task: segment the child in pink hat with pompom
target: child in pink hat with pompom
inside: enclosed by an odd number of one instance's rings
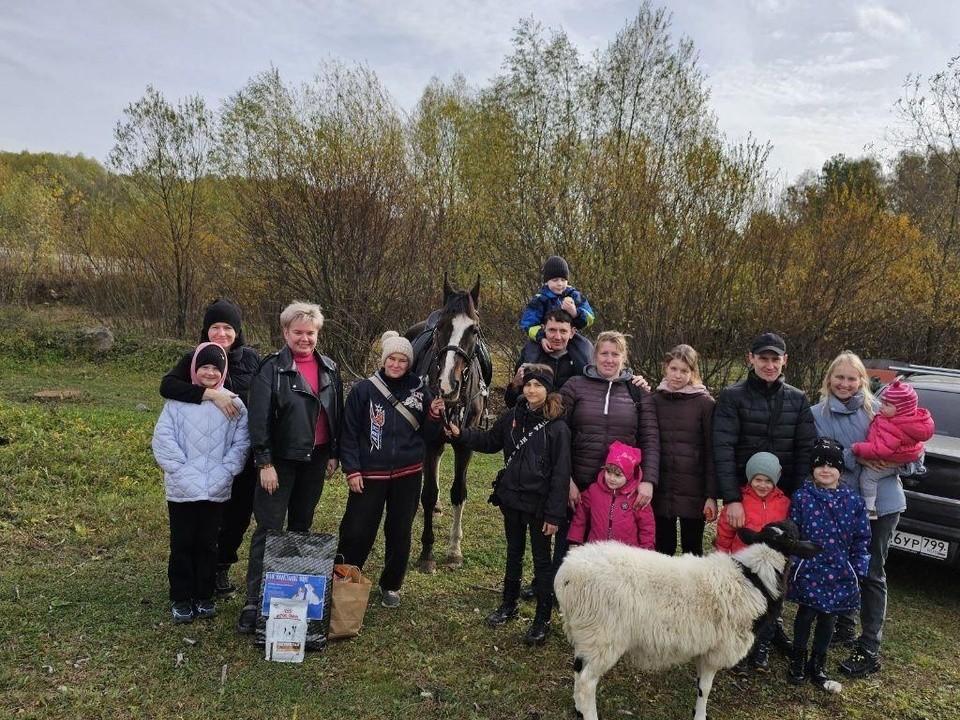
[[[655,522],[652,510],[649,504],[641,508],[636,507],[636,493],[642,477],[640,449],[615,440],[609,447],[605,462],[596,480],[582,493],[568,532],[568,540],[572,545],[605,540],[616,540],[635,547],[653,550],[655,545]]]

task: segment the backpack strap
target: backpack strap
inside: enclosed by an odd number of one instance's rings
[[[415,432],[419,430],[420,423],[406,407],[391,393],[386,385],[378,375],[375,374],[369,377],[370,381],[391,404],[407,421],[411,426]]]

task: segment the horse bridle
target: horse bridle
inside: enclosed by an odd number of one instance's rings
[[[472,362],[477,358],[477,345],[480,341],[480,335],[479,326],[477,326],[477,336],[472,350],[469,354],[457,345],[447,345],[434,351],[432,364],[437,372],[437,382],[436,395],[440,396],[439,390],[440,374],[442,370],[442,360],[447,352],[453,352],[465,361],[460,376],[459,381],[461,389],[466,386],[466,379],[471,367]],[[481,377],[479,387],[472,397],[466,400],[462,398],[450,406],[444,405],[444,418],[447,423],[451,423],[455,421],[458,426],[462,427],[465,421],[466,409],[473,403],[476,398],[485,392],[483,381]],[[435,390],[431,386],[431,391]]]

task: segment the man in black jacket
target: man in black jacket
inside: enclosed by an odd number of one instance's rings
[[[521,350],[519,359],[516,365],[514,378],[505,391],[505,405],[512,409],[521,393],[522,369],[523,364],[544,364],[550,367],[554,374],[553,389],[558,390],[569,378],[583,374],[584,365],[568,351],[569,342],[576,332],[570,314],[559,308],[553,308],[545,314],[544,328],[545,338],[540,342],[528,340]],[[592,343],[586,340],[591,359],[593,355]]]
[[[730,524],[736,529],[744,525],[744,516],[740,488],[747,480],[745,472],[746,463],[753,454],[763,451],[774,453],[780,461],[782,472],[779,486],[788,497],[803,483],[809,471],[812,449],[817,437],[809,403],[801,390],[786,383],[783,374],[788,358],[784,339],[773,333],[763,333],[754,340],[747,358],[750,369],[746,378],[724,389],[718,397],[714,413],[714,457],[716,477]],[[780,619],[773,642],[782,649],[789,649],[789,642],[782,629]]]

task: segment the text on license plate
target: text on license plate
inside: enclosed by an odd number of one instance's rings
[[[934,539],[905,532],[895,531],[892,544],[899,549],[933,557],[940,559],[946,559],[948,554],[949,545],[946,541]]]

